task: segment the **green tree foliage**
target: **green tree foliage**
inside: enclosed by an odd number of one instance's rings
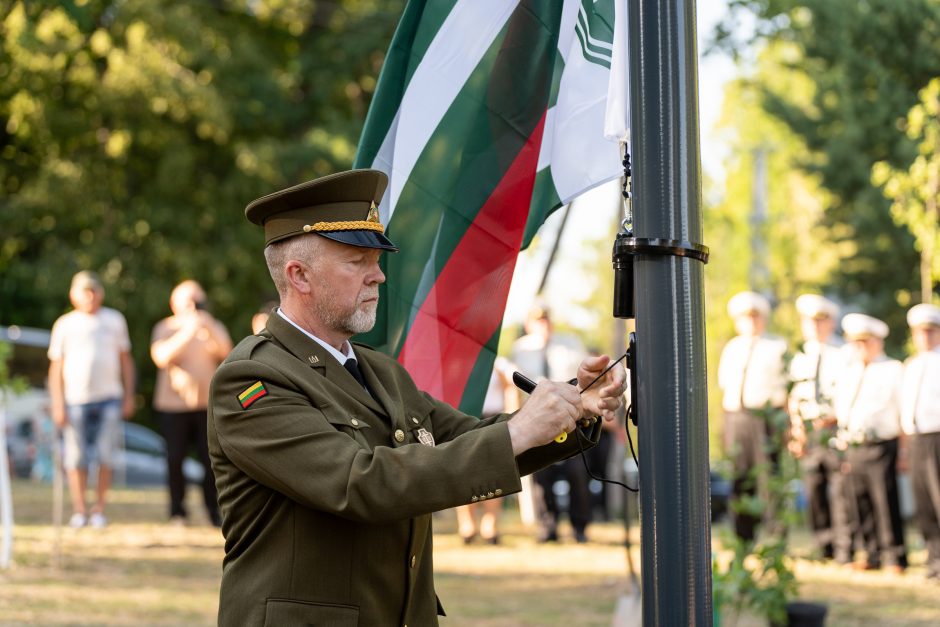
[[[909,163],[913,155],[911,143],[898,129],[898,122],[917,101],[917,94],[936,74],[940,53],[940,2],[925,0],[732,0],[730,18],[716,31],[717,44],[737,52],[747,51],[754,42],[788,42],[796,50],[787,66],[810,79],[814,87],[810,101],[797,101],[772,77],[766,77],[761,85],[761,106],[783,122],[804,141],[809,153],[800,167],[818,175],[831,194],[825,214],[825,224],[832,229],[833,243],[845,244],[832,281],[845,300],[889,322],[895,345],[904,338],[904,311],[897,292],[906,293],[917,285],[917,260],[910,234],[892,221],[887,201],[870,181],[871,165],[882,160],[894,167]],[[757,19],[750,41],[734,40],[732,26],[744,13]]]
[[[243,218],[243,207],[253,198],[351,165],[358,136],[403,1],[343,0],[201,0],[193,2],[136,0],[4,1],[0,8],[0,323],[47,327],[68,308],[67,291],[71,275],[82,268],[99,271],[107,287],[106,303],[127,314],[144,390],[154,376],[147,349],[152,324],[167,314],[171,286],[185,278],[195,278],[206,286],[213,309],[237,339],[250,332],[249,319],[260,304],[275,295],[262,258],[262,235]]]
[[[897,223],[906,227],[915,238],[916,245],[921,254],[921,287],[919,297],[920,302],[932,302],[934,286],[940,282],[940,198],[940,79],[934,79],[922,90],[920,102],[911,109],[906,121],[907,136],[917,143],[918,154],[907,169],[892,168],[887,162],[877,162],[872,171],[872,179],[875,184],[882,187],[886,197],[892,200],[891,212]]]

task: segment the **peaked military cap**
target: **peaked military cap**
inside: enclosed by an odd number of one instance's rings
[[[247,220],[264,227],[265,245],[307,233],[314,233],[341,243],[360,247],[381,249],[396,252],[400,249],[384,235],[384,228],[379,218],[378,205],[388,184],[386,173],[376,170],[352,170],[332,174],[267,195],[252,202],[245,209]]]
[[[843,334],[847,340],[852,341],[873,338],[883,339],[887,337],[889,333],[889,328],[887,324],[880,320],[871,316],[859,313],[850,313],[845,316],[842,321]]]
[[[822,296],[814,294],[803,294],[797,298],[795,305],[798,312],[802,317],[815,319],[830,318],[834,319],[838,316],[839,308],[834,302]]]
[[[770,316],[770,302],[763,296],[755,292],[747,291],[736,293],[729,301],[727,307],[730,316],[734,318],[744,315],[755,313],[759,314],[766,318]]]
[[[908,324],[911,328],[935,326],[940,327],[940,307],[930,304],[925,303],[916,305],[909,310],[906,317]]]

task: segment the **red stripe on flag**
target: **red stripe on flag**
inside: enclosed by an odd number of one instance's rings
[[[544,112],[534,130],[472,223],[442,270],[416,315],[398,359],[411,375],[419,387],[433,396],[454,406],[459,405],[467,382],[481,349],[501,323],[516,261],[524,232],[532,195],[545,118]]]

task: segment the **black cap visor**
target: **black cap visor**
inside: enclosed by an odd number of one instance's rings
[[[376,231],[362,230],[349,230],[345,231],[325,231],[317,232],[317,234],[335,241],[353,246],[386,250],[392,252],[398,252],[399,248],[393,243],[383,234]]]

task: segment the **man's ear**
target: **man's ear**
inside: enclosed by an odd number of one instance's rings
[[[312,277],[310,273],[310,269],[304,264],[297,260],[289,260],[285,266],[284,271],[287,279],[291,285],[298,293],[306,295],[310,294],[313,288],[312,283]]]

